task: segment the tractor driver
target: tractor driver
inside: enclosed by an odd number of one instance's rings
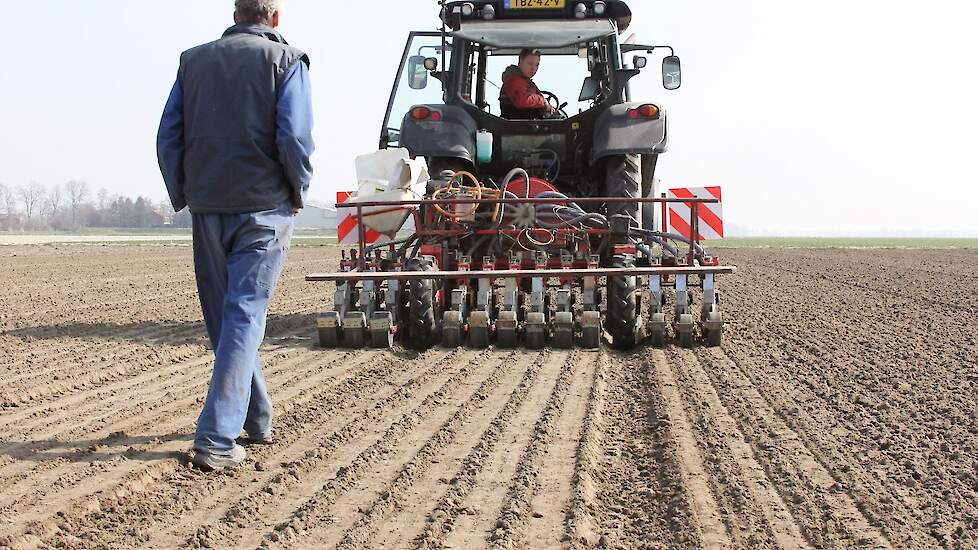
[[[532,79],[538,71],[541,59],[541,54],[538,50],[525,49],[520,52],[518,65],[511,65],[505,70],[502,78],[503,84],[500,95],[500,102],[502,117],[509,119],[537,119],[554,118],[556,110],[541,93],[539,89]]]

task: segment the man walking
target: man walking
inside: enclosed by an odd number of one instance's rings
[[[247,454],[238,442],[243,429],[247,435],[242,444],[271,443],[272,406],[257,352],[264,337],[266,312],[287,255],[295,214],[302,210],[312,174],[310,156],[313,152],[311,103],[307,55],[289,45],[277,31],[281,0],[235,0],[234,25],[218,40],[182,53],[178,75],[164,111],[157,142],[159,164],[175,212],[189,206],[193,219],[193,251],[197,286],[205,324],[216,358],[205,405],[199,418],[194,443],[194,464],[206,471],[238,466]]]

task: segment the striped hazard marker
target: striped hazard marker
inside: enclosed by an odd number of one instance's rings
[[[724,238],[722,202],[713,204],[697,204],[698,224],[698,240],[711,240]],[[691,205],[687,203],[669,203],[669,231],[690,238],[691,232],[690,222],[691,212]],[[722,200],[721,187],[687,188],[668,189],[668,198],[675,199],[684,199],[697,198]]]
[[[359,243],[359,233],[356,213],[356,209],[337,209],[337,232],[339,245],[355,245]],[[373,244],[382,241],[390,240],[387,237],[373,230],[365,228],[366,232],[365,240],[366,244]],[[337,192],[336,205],[344,204],[355,194],[352,192]]]

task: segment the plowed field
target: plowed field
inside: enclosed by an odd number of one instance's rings
[[[636,352],[456,350],[324,351],[314,346],[314,316],[329,289],[302,281],[305,273],[334,268],[337,248],[294,248],[272,309],[263,358],[276,409],[276,444],[253,449],[242,469],[208,475],[187,466],[193,430],[209,378],[210,358],[196,300],[189,248],[141,246],[0,247],[0,535],[0,547],[128,548],[132,547],[249,548],[822,548],[978,548],[978,253],[961,251],[731,250],[723,254],[742,271],[720,280],[728,328],[722,349],[644,349]]]

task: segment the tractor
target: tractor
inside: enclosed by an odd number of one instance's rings
[[[602,339],[619,349],[631,349],[647,339],[655,346],[664,346],[670,327],[682,346],[692,346],[698,334],[709,345],[720,345],[723,329],[716,278],[737,270],[708,255],[698,240],[696,212],[714,199],[685,199],[692,212],[689,234],[669,233],[664,216],[670,199],[660,197],[655,172],[659,156],[668,150],[668,113],[657,103],[635,100],[629,84],[647,68],[650,55],[662,50],[662,85],[669,91],[681,86],[681,63],[670,46],[640,44],[626,34],[633,16],[629,6],[620,0],[496,0],[441,2],[441,31],[410,32],[397,73],[380,134],[379,149],[400,151],[406,159],[424,159],[429,177],[420,196],[385,201],[363,195],[341,207],[353,209],[362,237],[373,227],[413,218],[413,231],[390,232],[385,241],[372,243],[361,237],[356,250],[344,251],[339,273],[310,275],[307,280],[337,282],[332,309],[320,315],[316,323],[323,346],[391,347],[396,339],[413,348],[460,345],[541,348],[546,346],[598,348]],[[526,55],[540,56],[545,107],[534,110],[515,108],[502,77]],[[699,315],[694,314],[694,289],[701,298]],[[670,296],[673,312],[666,315]]]

